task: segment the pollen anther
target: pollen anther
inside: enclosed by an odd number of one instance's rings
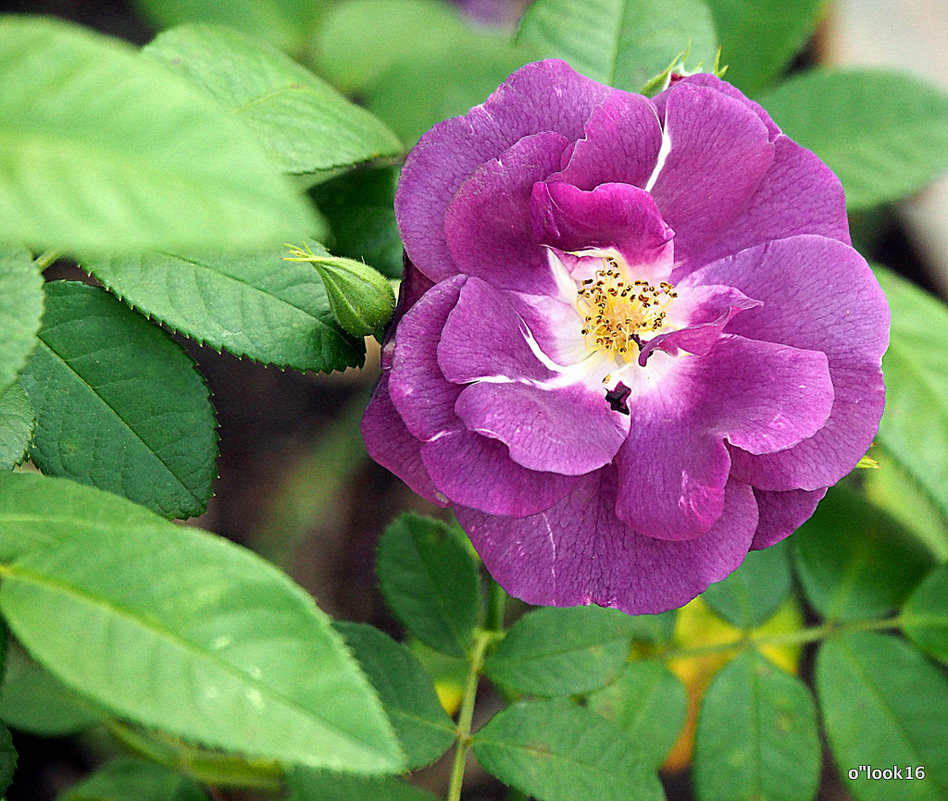
[[[630,281],[625,278],[617,260],[608,256],[602,258],[603,268],[596,271],[594,278],[585,279],[580,282],[577,295],[577,307],[585,323],[581,331],[588,349],[605,351],[613,358],[619,355],[626,363],[637,359],[642,337],[658,332],[664,326],[668,308],[677,294],[672,284],[662,281],[657,287],[642,279]]]

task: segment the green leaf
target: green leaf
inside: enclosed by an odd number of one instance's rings
[[[365,344],[346,335],[335,322],[321,279],[309,265],[282,261],[283,249],[240,255],[216,253],[174,255],[165,253],[90,262],[84,264],[105,286],[128,303],[198,342],[258,361],[283,367],[326,372],[364,364]]]
[[[585,693],[602,687],[616,678],[629,655],[631,636],[628,627],[628,616],[618,610],[589,606],[568,608],[542,608],[527,613],[512,626],[497,649],[486,662],[485,673],[492,680],[512,690],[537,696],[552,696]]]
[[[57,801],[206,801],[207,797],[200,785],[192,779],[163,766],[137,759],[124,758],[112,761],[58,797]]]
[[[750,552],[742,565],[724,580],[710,586],[702,596],[707,604],[719,615],[737,627],[749,630],[761,625],[776,612],[790,590],[791,574],[787,548],[783,543],[769,548]]]
[[[4,343],[0,350],[0,394],[10,387],[26,364],[37,343],[37,336],[43,312],[43,281],[41,273],[27,251],[18,249],[0,249],[0,342]],[[2,198],[2,179],[0,179],[0,198]],[[0,220],[0,230],[3,224]]]
[[[21,462],[30,445],[35,424],[35,418],[28,398],[18,382],[7,387],[0,395],[0,470],[9,470]]]
[[[430,764],[444,753],[454,741],[456,726],[442,708],[430,677],[410,650],[372,626],[353,623],[335,622],[334,627],[343,637],[376,690],[394,728],[399,741],[408,758],[408,769],[414,769]]]
[[[12,781],[16,769],[17,761],[17,753],[14,746],[10,732],[5,725],[0,724],[0,793],[5,793]]]
[[[706,0],[711,12],[722,50],[721,63],[728,66],[726,79],[749,95],[758,93],[778,77],[811,36],[824,5],[823,0],[756,0],[752,5],[743,0]]]
[[[367,89],[376,88],[384,81],[387,73],[401,61],[414,56],[419,42],[424,42],[425,49],[447,53],[456,46],[470,39],[473,35],[455,6],[433,0],[350,0],[336,4],[327,14],[317,36],[315,55],[320,71],[346,92],[363,92]]]
[[[883,359],[887,387],[886,406],[878,437],[884,447],[937,503],[943,515],[948,516],[948,310],[943,303],[887,270],[879,269],[877,275],[893,310],[890,346]]]
[[[292,793],[290,801],[436,801],[435,796],[420,788],[393,777],[383,777],[379,778],[343,775],[311,770],[297,769],[287,776],[287,783]]]
[[[664,761],[679,735],[686,718],[688,702],[685,690],[681,682],[665,665],[651,661],[638,661],[627,664],[617,680],[588,697],[588,708],[618,725],[633,742],[637,743],[637,757],[648,766],[658,768]]]
[[[100,721],[102,716],[95,708],[32,660],[19,648],[13,647],[9,650],[8,663],[0,695],[0,719],[13,728],[46,737],[62,736],[78,732],[91,727]]]
[[[410,633],[434,649],[453,656],[464,656],[470,651],[474,626],[477,621],[480,603],[478,568],[458,529],[440,521],[411,514],[404,514],[390,524],[379,541],[377,567],[382,592],[389,607]]]
[[[355,773],[375,774],[400,771],[405,763],[377,696],[325,616],[306,593],[272,565],[245,549],[195,528],[172,524],[121,498],[60,479],[13,472],[0,475],[0,549],[17,552],[8,542],[29,543],[4,569],[0,606],[13,632],[31,655],[64,683],[124,719],[205,746],[261,758]]]
[[[32,454],[33,462],[46,474],[64,476],[125,496],[168,517],[189,517],[204,512],[215,476],[216,438],[214,413],[208,397],[208,391],[189,356],[167,334],[100,289],[77,282],[55,282],[47,285],[47,307],[40,335],[41,344],[20,379],[37,417]]]
[[[825,727],[838,769],[848,791],[859,801],[940,801],[948,791],[948,722],[948,679],[906,643],[893,637],[867,631],[830,640],[821,647],[816,661],[816,685]],[[861,764],[880,770],[925,768],[924,779],[869,780],[858,768]],[[851,770],[856,770],[859,778],[849,779]]]
[[[903,464],[894,458],[878,442],[869,454],[879,463],[879,468],[861,471],[862,488],[869,500],[886,511],[908,532],[915,536],[929,548],[938,561],[948,561],[948,520],[940,510],[930,493],[923,488],[916,477],[909,472]],[[889,386],[887,393],[891,398],[893,388]],[[895,393],[900,394],[901,386],[896,386]]]
[[[380,341],[385,327],[392,315],[395,305],[395,297],[390,282],[377,271],[363,263],[350,259],[332,256],[326,249],[317,244],[311,247],[305,244],[301,247],[291,247],[288,255],[283,258],[288,261],[312,264],[323,283],[333,315],[341,327],[354,337],[373,335]]]
[[[236,249],[275,245],[296,232],[309,230],[316,224],[312,212],[259,146],[252,132],[201,90],[116,40],[48,18],[7,16],[0,20],[0,231],[0,240],[76,252],[123,252],[154,248],[232,247]]]
[[[310,194],[331,226],[331,237],[327,244],[334,253],[368,263],[390,278],[400,278],[402,274],[402,245],[396,222],[393,205],[398,173],[396,167],[370,170],[356,170],[313,188]]]
[[[474,106],[484,102],[510,74],[524,64],[539,58],[535,48],[528,46],[514,46],[506,37],[472,31],[466,39],[456,43],[447,51],[437,48],[425,48],[412,51],[411,57],[400,61],[385,74],[385,78],[366,95],[368,109],[385,121],[406,144],[412,144],[433,125],[447,118],[465,114]]]
[[[932,566],[932,554],[915,539],[906,535],[894,521],[860,494],[841,485],[830,490],[811,519],[792,538],[796,567],[806,596],[816,610],[829,620],[849,620],[882,616],[900,606]]]
[[[483,768],[509,785],[542,801],[644,801],[658,801],[665,797],[656,776],[639,762],[637,744],[610,722],[566,699],[517,703],[494,716],[474,737],[473,750]]]
[[[932,572],[913,593],[904,607],[901,617],[903,630],[916,645],[942,661],[948,663],[948,565],[943,564]]]
[[[303,55],[309,43],[309,37],[317,25],[327,4],[325,0],[229,0],[225,3],[218,0],[134,0],[133,4],[158,27],[165,28],[192,22],[214,23],[232,28],[254,37],[261,38],[282,49],[295,55]]]
[[[830,71],[813,70],[787,81],[761,101],[785,133],[800,144],[812,150],[836,172],[845,187],[848,210],[861,209],[902,198],[920,189],[948,168],[948,97],[933,85],[908,75],[875,70]]]
[[[709,72],[714,63],[717,46],[712,16],[703,0],[536,0],[524,14],[517,39],[535,47],[547,56],[563,58],[577,71],[595,80],[626,90],[638,90],[655,75],[663,71],[676,56],[688,53],[688,65],[700,64]]]
[[[382,156],[397,156],[401,151],[401,143],[393,133],[367,111],[351,103],[316,76],[281,52],[233,30],[202,25],[190,25],[173,29],[159,35],[143,52],[167,65],[207,90],[225,107],[252,129],[273,159],[287,173],[310,173],[363,162]]]
[[[716,674],[704,697],[695,738],[694,775],[698,801],[797,801],[814,798],[819,780],[821,751],[814,703],[809,691],[799,679],[782,671],[756,651],[746,651],[731,661]]]

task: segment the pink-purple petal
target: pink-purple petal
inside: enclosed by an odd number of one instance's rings
[[[810,151],[803,148],[784,135],[774,141],[774,163],[765,175],[751,199],[735,218],[718,235],[681,267],[682,272],[766,242],[803,234],[815,234],[850,244],[848,220],[845,211],[845,197],[841,183],[832,171]]]
[[[454,267],[449,268],[465,274],[481,277],[498,287],[531,292],[550,293],[555,286],[545,250],[534,240],[530,210],[530,199],[534,184],[540,181],[554,169],[567,142],[559,133],[547,132],[522,138],[497,158],[483,164],[462,184],[446,209],[444,220],[446,239]]]
[[[680,83],[668,93],[665,117],[665,135],[670,141],[670,148],[650,190],[665,220],[676,233],[675,260],[679,264],[698,253],[734,219],[751,198],[773,161],[774,155],[767,128],[758,116],[744,104],[714,89]]]
[[[569,476],[582,475],[610,463],[625,439],[629,429],[629,416],[612,411],[604,398],[604,389],[590,390],[580,383],[557,388],[520,383],[475,383],[465,388],[457,400],[455,410],[468,429],[504,443],[509,448],[511,460],[532,470],[547,471]]]
[[[445,380],[437,361],[437,350],[443,326],[457,302],[467,277],[456,276],[433,287],[408,311],[398,324],[389,382],[389,392],[394,405],[409,431],[421,440],[428,440],[444,431],[460,427],[453,409],[461,388]]]
[[[705,358],[691,360],[689,374],[693,396],[707,399],[701,409],[701,417],[710,435],[723,437],[730,443],[753,453],[770,453],[788,448],[812,436],[825,425],[833,405],[834,393],[825,354],[778,344],[756,341],[724,334]]]
[[[584,136],[576,142],[562,171],[554,175],[551,180],[560,180],[588,190],[605,183],[621,183],[644,187],[655,167],[662,140],[661,124],[654,106],[644,97],[617,91],[608,97],[593,111],[584,127]]]
[[[739,314],[728,327],[728,332],[763,341],[781,343],[826,353],[835,397],[829,421],[814,436],[783,452],[756,456],[736,450],[732,454],[734,475],[758,488],[777,491],[797,489],[814,490],[833,484],[850,471],[872,443],[884,405],[884,384],[879,363],[888,343],[889,310],[881,289],[862,257],[849,246],[823,237],[799,236],[758,246],[710,265],[688,279],[730,284],[763,301],[764,307]]]
[[[619,486],[616,513],[621,520],[643,535],[664,540],[690,540],[706,534],[721,516],[724,502],[724,488],[728,480],[730,461],[723,438],[710,436],[694,404],[687,378],[676,377],[675,386],[630,400],[630,433],[614,460],[618,468]]]
[[[391,401],[388,391],[388,376],[384,372],[362,417],[361,430],[369,455],[378,463],[399,477],[418,495],[441,506],[447,506],[448,502],[444,495],[437,491],[421,459],[422,443],[409,432]]]
[[[536,513],[550,507],[564,496],[577,479],[553,473],[532,471],[513,462],[506,447],[502,443],[459,428],[422,445],[421,456],[425,468],[434,484],[453,504],[472,507],[490,515],[505,515],[517,517]]]
[[[530,334],[522,318],[507,301],[504,293],[476,278],[470,278],[461,290],[459,299],[447,318],[437,350],[438,363],[443,374],[450,382],[462,384],[488,377],[495,379],[547,381],[553,377],[551,371],[540,362],[528,344],[527,338]]]
[[[814,491],[794,490],[780,492],[772,492],[755,489],[754,495],[758,505],[759,515],[758,525],[751,546],[751,550],[759,550],[775,544],[787,537],[812,516],[818,503],[826,493],[826,488]]]
[[[641,188],[621,183],[604,183],[589,191],[562,182],[536,183],[533,189],[530,208],[534,238],[539,242],[566,252],[573,252],[594,249],[617,249],[630,265],[650,265],[671,259],[671,241],[674,233],[663,220],[651,196]]]
[[[510,593],[530,604],[564,606],[592,604],[618,608],[630,614],[657,613],[686,603],[737,568],[747,554],[757,522],[757,507],[750,487],[731,480],[718,522],[702,537],[685,542],[660,541],[641,535],[614,516],[616,485],[614,470],[605,468],[578,481],[573,490],[556,505],[538,515],[517,519],[490,516],[460,507],[455,512],[493,577]]]
[[[459,187],[480,165],[495,158],[525,136],[552,130],[572,141],[582,136],[583,127],[593,109],[615,91],[580,75],[557,59],[527,65],[514,73],[483,105],[473,108],[466,116],[453,118],[437,125],[424,135],[406,159],[401,175],[395,201],[396,218],[407,253],[419,269],[434,281],[455,273],[445,237],[444,214]]]

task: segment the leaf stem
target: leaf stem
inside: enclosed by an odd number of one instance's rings
[[[505,590],[492,578],[488,576],[488,603],[485,621],[485,627],[488,631],[497,632],[504,632],[504,626],[505,608],[507,597]]]
[[[866,631],[873,631],[899,627],[907,620],[901,615],[889,618],[852,621],[847,623],[825,622],[821,625],[778,634],[756,634],[748,632],[742,637],[736,640],[688,648],[671,648],[659,651],[648,658],[664,661],[681,658],[696,657],[731,651],[741,651],[764,646],[782,646],[801,645],[826,639],[834,636]]]
[[[460,801],[467,754],[471,744],[471,729],[477,690],[487,645],[495,638],[494,632],[483,630],[476,633],[470,660],[470,666],[465,685],[456,733],[457,739],[455,754],[450,779],[447,801]]]

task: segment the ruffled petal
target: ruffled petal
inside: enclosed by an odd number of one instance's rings
[[[630,433],[614,460],[619,472],[618,497],[615,512],[620,519],[641,534],[663,540],[687,541],[705,535],[720,518],[724,503],[724,489],[728,480],[730,460],[723,438],[709,435],[696,409],[688,376],[676,374],[666,377],[658,391],[630,399]]]
[[[590,190],[601,184],[613,182],[644,187],[655,167],[662,140],[661,124],[655,108],[644,96],[617,91],[608,97],[593,111],[584,127],[584,136],[576,142],[562,171],[552,176],[550,180],[560,180],[580,188]]]
[[[555,375],[541,363],[529,345],[528,339],[532,336],[524,321],[507,301],[505,293],[476,278],[469,278],[461,291],[458,301],[448,316],[437,349],[437,359],[442,373],[451,382],[462,384],[482,379],[515,381],[524,380],[542,382],[551,380]]]
[[[683,315],[685,323],[682,327],[654,337],[642,345],[638,360],[640,366],[645,366],[653,350],[662,350],[674,356],[680,349],[701,357],[710,351],[731,319],[740,312],[762,305],[760,301],[749,298],[741,292],[731,287],[713,286],[702,286],[680,289],[681,297],[674,301],[669,319],[673,321]]]
[[[518,383],[475,383],[463,389],[454,409],[468,429],[504,443],[509,448],[511,460],[532,470],[553,472],[565,475],[583,475],[611,462],[629,431],[629,416],[611,410],[600,387],[593,390],[581,384],[558,387]]]
[[[739,213],[752,196],[773,162],[774,155],[767,128],[758,116],[744,104],[713,89],[687,84],[678,84],[670,90],[667,99],[664,132],[669,141],[668,152],[649,188],[665,220],[675,231],[675,261],[680,264],[698,253],[719,235]]]
[[[553,131],[572,141],[582,137],[584,124],[595,107],[616,91],[578,74],[563,61],[549,60],[527,65],[513,73],[482,105],[474,108],[465,116],[444,121],[425,134],[407,158],[401,174],[395,200],[396,217],[406,250],[416,266],[434,281],[456,273],[446,239],[444,221],[446,210],[462,183],[482,164],[496,158],[523,137],[546,131]]]
[[[535,240],[566,252],[600,249],[616,249],[631,267],[668,263],[657,271],[664,278],[670,273],[673,231],[665,224],[651,196],[637,187],[620,183],[605,183],[587,192],[565,182],[536,183],[533,189],[530,208]]]
[[[827,490],[823,489],[813,491],[794,490],[782,492],[771,492],[755,489],[754,494],[758,504],[759,520],[752,544],[750,549],[757,550],[774,545],[791,534],[801,525],[812,516],[818,503],[825,495]]]
[[[474,508],[486,513],[518,517],[533,514],[548,508],[558,501],[570,490],[576,479],[558,474],[528,470],[512,461],[506,447],[499,442],[459,428],[423,444],[420,457],[436,488],[455,504]]]
[[[402,479],[414,492],[432,502],[444,507],[448,505],[447,497],[437,491],[421,459],[421,442],[409,432],[391,401],[388,391],[388,374],[384,372],[375,389],[361,422],[361,430],[368,452],[372,459]]]
[[[560,134],[548,132],[522,138],[499,157],[481,165],[461,186],[445,212],[444,224],[447,244],[453,261],[442,266],[442,272],[449,274],[454,271],[480,277],[497,287],[537,293],[550,293],[556,288],[545,250],[534,240],[530,212],[530,198],[534,184],[547,176],[555,167],[567,142]]]
[[[555,506],[539,514],[519,519],[492,516],[460,507],[456,514],[493,577],[510,593],[530,604],[563,606],[594,604],[618,608],[630,614],[656,613],[681,606],[737,568],[746,556],[757,522],[757,508],[751,488],[736,482],[728,482],[722,512],[717,522],[705,536],[686,542],[665,542],[642,536],[614,516],[616,485],[614,470],[607,467],[578,481],[572,491]]]
[[[766,126],[772,140],[776,139],[780,135],[781,131],[764,108],[759,104],[749,99],[735,87],[710,73],[696,73],[696,74],[679,78],[673,82],[669,88],[652,98],[652,102],[655,106],[661,118],[664,118],[665,107],[670,92],[679,85],[688,85],[707,88],[717,91],[732,99],[736,100],[744,105],[756,114]]]
[[[826,423],[834,399],[825,354],[723,334],[706,355],[700,358],[682,357],[680,365],[658,392],[632,399],[629,403],[632,418],[630,433],[617,458],[620,480],[616,514],[639,532],[661,539],[684,540],[700,536],[709,530],[721,513],[724,488],[732,464],[724,441],[755,452],[770,452],[788,448],[811,436]]]
[[[467,277],[458,275],[440,283],[423,295],[399,322],[395,335],[395,344],[389,383],[389,392],[394,405],[409,431],[419,439],[428,440],[445,431],[461,427],[453,408],[461,389],[447,380],[441,372],[437,360],[437,349],[446,320],[457,302]]]
[[[763,178],[749,202],[715,239],[693,254],[689,261],[679,268],[682,273],[745,249],[774,240],[805,234],[821,235],[850,245],[849,227],[843,188],[835,174],[814,154],[783,135],[774,142],[774,163]]]
[[[741,313],[729,324],[727,332],[757,340],[786,344],[803,349],[825,352],[834,389],[834,403],[828,423],[812,437],[780,453],[755,456],[736,449],[732,451],[734,475],[760,489],[783,491],[796,489],[815,490],[832,485],[849,472],[867,450],[877,430],[884,403],[884,385],[879,362],[888,344],[889,310],[882,291],[863,258],[850,247],[828,238],[804,235],[768,243],[721,260],[694,274],[689,280],[730,284],[765,304],[760,308]]]

